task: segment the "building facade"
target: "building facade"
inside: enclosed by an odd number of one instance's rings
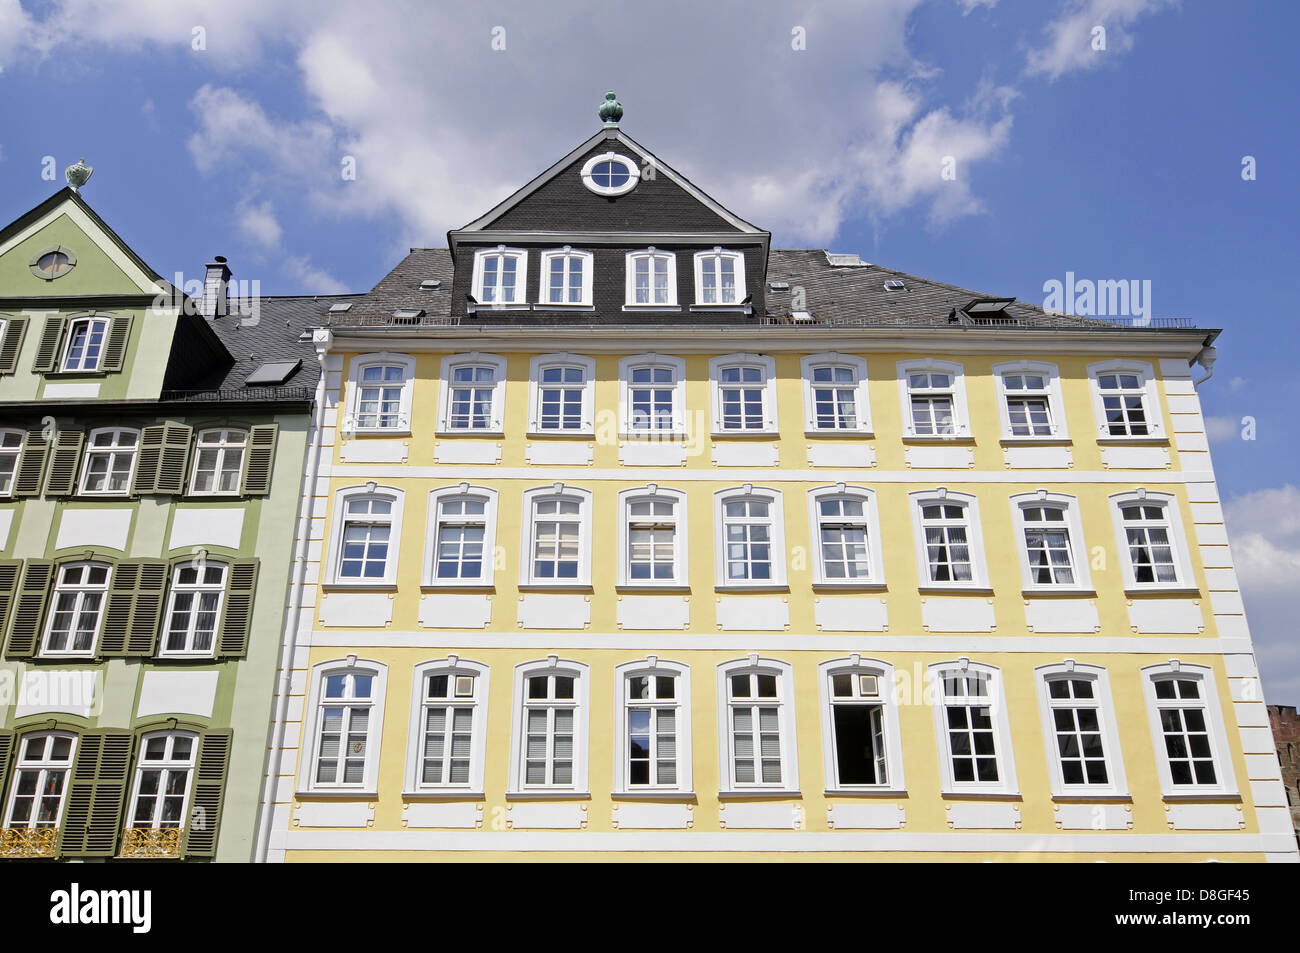
[[[1298,842],[1300,842],[1300,717],[1295,706],[1269,705],[1268,709],[1271,729],[1275,740],[1285,794]]]
[[[607,103],[600,132],[437,249],[416,249],[369,293],[331,313],[313,337],[323,366],[308,454],[257,856],[273,861],[533,859],[1297,860],[1193,378],[1218,333],[1170,322],[1142,329],[1059,315],[815,250],[771,250],[769,234],[727,210],[617,128],[620,110]]]

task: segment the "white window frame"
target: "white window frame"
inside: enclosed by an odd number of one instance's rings
[[[1106,667],[1079,663],[1069,659],[1064,662],[1040,666],[1035,669],[1044,740],[1053,797],[1061,798],[1096,796],[1124,798],[1129,794],[1116,715]],[[1063,775],[1053,711],[1058,707],[1091,707],[1096,709],[1104,748],[1103,752],[1108,780],[1105,784],[1066,784]],[[1052,699],[1049,683],[1061,678],[1091,681],[1094,698],[1091,705],[1071,705],[1079,699]]]
[[[693,797],[693,775],[690,666],[652,656],[615,666],[615,705],[614,778],[613,791],[616,796],[653,798],[674,795],[681,798]],[[645,785],[631,785],[629,775],[628,708],[637,707],[641,700],[627,698],[627,679],[638,676],[655,677],[669,676],[675,679],[675,697],[672,704],[657,700],[648,704],[656,708],[671,707],[675,710],[676,782],[670,786],[655,782]]]
[[[1089,555],[1084,536],[1079,501],[1075,497],[1041,489],[1033,492],[1011,495],[1010,502],[1012,521],[1022,578],[1022,589],[1027,592],[1092,592]],[[1069,535],[1071,565],[1075,581],[1069,585],[1036,583],[1027,553],[1025,511],[1026,507],[1049,507],[1063,510],[1065,518],[1062,525]]]
[[[972,435],[965,383],[964,366],[960,363],[928,358],[899,361],[896,366],[902,422],[903,439],[923,441],[946,441],[970,439]],[[916,434],[914,425],[909,380],[909,374],[914,372],[946,373],[952,376],[953,434]]]
[[[1116,443],[1153,441],[1162,441],[1166,439],[1162,408],[1153,368],[1150,363],[1124,359],[1116,359],[1087,365],[1087,369],[1099,443]],[[1147,435],[1111,435],[1103,400],[1099,378],[1102,374],[1118,372],[1133,373],[1139,375],[1142,381],[1144,415],[1147,419],[1148,431]]]
[[[502,436],[503,430],[507,360],[499,355],[475,351],[446,356],[441,363],[438,425],[436,430],[439,435],[490,436]],[[475,365],[490,366],[494,368],[492,408],[488,427],[480,429],[451,426],[452,409],[452,394],[455,388],[452,378],[455,369],[465,365]]]
[[[1135,592],[1156,591],[1190,591],[1198,589],[1190,556],[1190,550],[1183,526],[1178,498],[1174,494],[1148,491],[1144,487],[1116,494],[1109,497],[1118,553],[1126,590]],[[1171,547],[1173,551],[1174,565],[1178,578],[1172,582],[1136,582],[1122,511],[1125,505],[1158,505],[1163,507]]]
[[[475,251],[473,265],[471,293],[479,308],[504,310],[509,309],[527,309],[528,282],[528,250],[519,248],[510,248],[504,245],[498,245],[491,248],[482,248]],[[495,256],[510,257],[516,260],[516,282],[515,289],[516,297],[508,301],[486,301],[484,295],[484,263],[486,259]]]
[[[762,658],[755,655],[718,664],[717,673],[719,796],[762,795],[796,797],[800,795],[798,769],[796,704],[791,663],[769,658]],[[778,696],[774,703],[779,707],[782,781],[774,784],[758,781],[742,784],[736,781],[732,752],[734,741],[732,732],[731,703],[729,679],[738,674],[759,674],[776,675]],[[771,707],[772,703],[755,700],[751,707]]]
[[[422,585],[426,587],[455,588],[490,587],[494,585],[498,491],[494,489],[463,482],[430,491],[429,495]],[[440,523],[440,509],[443,501],[459,497],[475,497],[485,500],[483,554],[480,576],[476,579],[465,577],[442,579],[437,576],[437,553]]]
[[[4,827],[28,830],[49,829],[60,830],[66,806],[80,739],[76,732],[61,730],[42,730],[15,734],[13,764],[9,776],[9,793],[4,813]],[[46,776],[52,772],[62,772],[63,779],[58,808],[52,823],[42,823],[38,821]],[[32,815],[26,821],[16,822],[14,818],[20,775],[25,772],[38,772],[36,792],[32,797]],[[42,743],[42,754],[51,747],[53,738],[63,738],[70,741],[69,754],[66,760],[31,760],[24,757],[30,742],[39,738]]]
[[[4,447],[0,446],[0,458],[12,458],[12,468],[9,472],[9,482],[7,487],[0,488],[0,497],[10,497],[19,472],[19,467],[25,447],[25,432],[15,428],[0,428],[0,441],[11,435],[15,435],[19,438],[16,446]]]
[[[801,374],[803,385],[805,416],[805,430],[808,435],[862,434],[868,435],[872,434],[867,363],[862,357],[835,352],[824,352],[801,357]],[[816,386],[813,380],[814,369],[828,366],[852,368],[855,378],[853,386],[856,418],[856,426],[851,428],[819,426],[815,395]]]
[[[1186,798],[1193,800],[1207,796],[1231,796],[1239,793],[1232,753],[1213,669],[1172,659],[1167,662],[1143,667],[1141,673],[1156,762],[1163,796],[1167,800]],[[1200,684],[1200,699],[1205,716],[1217,780],[1214,785],[1175,785],[1172,779],[1158,707],[1158,703],[1170,701],[1156,699],[1155,682],[1163,677],[1173,677],[1198,680]]]
[[[310,670],[309,687],[299,759],[298,791],[302,794],[327,795],[357,799],[378,796],[378,770],[383,733],[383,720],[386,698],[387,665],[382,662],[349,656],[315,663]],[[373,679],[367,728],[366,755],[362,783],[349,785],[340,782],[324,783],[316,781],[322,723],[323,694],[326,677],[336,674],[349,675],[368,675]]]
[[[60,371],[68,373],[98,373],[104,360],[104,352],[108,345],[111,323],[107,316],[99,315],[91,315],[69,319],[64,338],[60,363]],[[76,367],[71,366],[70,352],[77,327],[83,324],[88,325],[88,335],[93,334],[94,325],[102,325],[102,341],[93,366],[88,366],[84,355]]]
[[[126,802],[124,825],[129,830],[148,829],[152,830],[167,829],[185,830],[189,820],[189,809],[197,776],[197,762],[201,738],[197,732],[181,729],[165,729],[146,733],[141,736],[138,743],[130,798]],[[186,773],[187,779],[178,820],[164,829],[161,817],[166,785],[160,782],[157,795],[151,795],[155,800],[155,815],[148,824],[137,824],[135,818],[141,791],[141,785],[145,771],[163,771],[165,776],[182,770]],[[183,761],[170,757],[154,761],[144,761],[149,740],[160,737],[166,738],[166,750],[169,754],[173,750],[176,739],[183,737],[189,739],[191,743],[189,761]]]
[[[242,477],[249,450],[249,429],[242,427],[234,426],[204,427],[197,431],[187,495],[197,497],[220,497],[238,496],[242,490]],[[216,489],[218,481],[214,480],[214,489],[208,490],[196,489],[199,470],[200,455],[202,451],[215,449],[218,455],[215,476],[219,477],[228,452],[237,448],[241,449],[239,465],[236,469],[237,477],[235,489],[229,490]],[[237,445],[223,439],[215,444],[204,445],[202,441],[205,435],[218,433],[223,434],[237,433],[242,434],[242,442]]]
[[[94,557],[57,564],[55,568],[54,581],[45,613],[44,629],[40,646],[39,656],[43,658],[67,659],[94,658],[103,629],[109,594],[116,567],[108,561]],[[103,585],[92,585],[82,583],[72,588],[79,593],[95,592],[101,595],[95,629],[89,648],[84,650],[67,649],[53,650],[49,648],[64,571],[73,567],[104,566],[107,571]],[[74,631],[69,631],[69,644],[72,640]],[[79,607],[73,620],[81,613]]]
[[[978,498],[974,495],[951,491],[943,486],[930,490],[920,490],[909,493],[909,501],[912,517],[919,586],[921,590],[945,590],[949,589],[984,590],[990,586],[982,532]],[[956,503],[965,506],[968,546],[970,551],[971,581],[931,581],[930,576],[928,554],[922,512],[926,504],[949,505]]]
[[[589,587],[591,583],[592,515],[593,498],[592,491],[558,482],[549,486],[530,489],[524,492],[521,523],[520,586],[535,588],[569,589],[577,587]],[[533,578],[535,523],[535,505],[538,501],[557,498],[579,501],[579,548],[577,578],[571,579]]]
[[[713,248],[696,252],[693,258],[695,299],[692,309],[714,309],[737,310],[744,309],[742,303],[747,296],[745,271],[746,261],[743,252],[726,249],[720,246],[714,246]],[[706,260],[719,259],[733,260],[733,273],[735,277],[735,300],[730,302],[719,301],[706,303],[703,299],[703,274]],[[721,282],[717,286],[718,297],[721,298]],[[716,270],[719,279],[721,270],[719,266]]]
[[[592,305],[592,296],[594,261],[594,255],[588,251],[578,250],[567,245],[560,248],[541,251],[538,280],[538,304],[535,310],[591,309]],[[550,280],[551,260],[557,258],[574,258],[582,259],[581,299],[577,302],[564,301],[556,302],[550,300]],[[564,271],[566,279],[564,289],[566,299],[569,287],[568,280],[569,267],[566,263]]]
[[[996,391],[1002,442],[1033,443],[1068,441],[1069,436],[1059,369],[1056,364],[1026,360],[997,363],[992,368]],[[1045,393],[1050,419],[1050,433],[1045,435],[1014,435],[1010,419],[1008,400],[1019,395],[1007,392],[1004,379],[1005,374],[1037,374],[1045,377]]]
[[[134,475],[138,464],[141,445],[141,430],[125,427],[104,427],[92,429],[87,436],[84,446],[80,480],[78,486],[78,494],[83,496],[104,497],[123,497],[131,495]],[[130,467],[126,475],[125,489],[120,490],[88,490],[92,457],[107,455],[112,459],[122,454],[130,454]],[[131,448],[127,448],[115,445],[110,447],[95,447],[94,442],[96,436],[105,433],[114,435],[114,441],[120,439],[120,434],[133,434],[135,441]],[[111,465],[108,474],[112,473]]]
[[[210,658],[214,656],[221,633],[222,614],[225,608],[225,594],[229,581],[230,565],[223,560],[196,560],[176,563],[171,569],[165,610],[160,623],[158,643],[158,656],[166,658]],[[189,612],[190,618],[186,631],[186,646],[192,645],[195,633],[198,597],[215,589],[217,595],[210,649],[205,651],[188,648],[176,650],[167,648],[171,630],[171,620],[176,608],[177,597],[184,592],[196,596]],[[210,567],[220,567],[223,575],[219,584],[200,582],[184,585],[179,582],[181,572],[187,569],[194,569],[200,581]]]
[[[353,433],[370,434],[410,435],[411,431],[411,412],[416,361],[413,356],[387,352],[360,355],[351,359],[349,371],[346,431]],[[364,370],[376,366],[399,366],[403,371],[397,424],[391,427],[379,426],[361,426],[359,422],[361,413],[360,407]]]
[[[618,492],[618,554],[619,560],[617,578],[619,587],[655,589],[676,589],[689,587],[689,523],[687,517],[687,495],[682,491],[661,487],[656,484],[648,484],[644,486],[626,489]],[[630,572],[630,521],[629,506],[633,501],[669,499],[674,503],[674,574],[670,580],[632,579]]]
[[[1004,684],[1001,670],[994,666],[964,659],[932,663],[928,667],[933,703],[936,738],[938,743],[942,790],[943,796],[959,796],[967,794],[988,794],[1012,796],[1019,794]],[[954,779],[947,721],[943,677],[948,673],[963,675],[974,672],[989,676],[989,703],[999,778],[998,782],[976,781],[958,781]]]
[[[405,491],[397,488],[370,483],[341,489],[335,495],[329,550],[329,559],[326,576],[328,586],[351,589],[391,588],[396,585]],[[385,571],[383,578],[343,577],[341,571],[343,538],[347,517],[347,502],[357,498],[389,499],[391,503],[389,518],[390,531]]]
[[[714,495],[715,588],[719,591],[776,590],[787,588],[787,581],[783,495],[779,490],[746,484],[739,487],[731,487],[716,491]],[[771,527],[770,538],[772,572],[770,580],[729,580],[726,575],[727,557],[725,526],[725,502],[737,497],[764,499],[768,501]]]
[[[567,352],[538,355],[530,360],[529,381],[528,436],[594,436],[594,416],[595,362],[592,358]],[[542,411],[543,371],[556,367],[567,368],[581,368],[583,375],[580,422],[578,428],[564,428],[546,429],[542,427]]]
[[[686,417],[685,360],[679,357],[655,353],[648,353],[622,358],[619,362],[619,408],[620,436],[631,438],[658,438],[666,436],[684,436],[687,430]],[[632,372],[643,368],[669,368],[673,371],[671,427],[666,428],[633,429]]]
[[[827,794],[862,793],[904,795],[906,791],[903,762],[903,747],[898,709],[898,698],[893,665],[887,662],[855,655],[828,660],[819,664],[818,671],[825,786]],[[886,780],[884,784],[849,784],[839,782],[832,706],[837,702],[831,691],[832,675],[849,674],[855,677],[866,675],[876,677],[884,731]]]
[[[637,164],[631,159],[615,152],[609,151],[592,157],[586,161],[580,172],[580,176],[586,188],[596,194],[604,196],[619,196],[631,191],[636,187],[640,179],[640,170]],[[617,161],[625,166],[628,171],[628,181],[618,186],[605,186],[597,184],[594,180],[594,170],[597,165],[608,160]]]
[[[590,711],[589,690],[590,671],[588,665],[578,661],[561,659],[553,655],[545,659],[521,663],[515,667],[510,758],[508,797],[517,799],[529,797],[589,797],[588,774],[589,715]],[[575,681],[574,698],[572,783],[565,785],[524,785],[526,747],[528,698],[526,688],[528,678],[540,675],[557,675],[573,677]]]
[[[885,584],[885,569],[876,494],[874,490],[861,486],[839,483],[834,485],[818,487],[808,491],[808,509],[813,558],[813,585],[820,587],[849,589],[882,588]],[[868,576],[850,579],[830,578],[826,576],[822,549],[820,504],[823,500],[837,498],[857,499],[862,502],[867,534],[867,553],[870,572]]]
[[[758,435],[774,435],[778,433],[778,415],[775,372],[775,361],[772,356],[753,353],[734,353],[709,359],[709,370],[713,437],[744,437]],[[763,427],[750,429],[724,429],[721,372],[736,367],[758,367],[762,372]]]
[[[651,246],[645,249],[628,252],[625,257],[625,297],[624,310],[679,310],[677,282],[676,253]],[[649,259],[650,297],[654,296],[654,270],[653,263],[657,260],[667,261],[667,282],[668,300],[661,303],[650,302],[642,303],[636,301],[636,267],[638,260]]]
[[[446,658],[424,662],[414,667],[408,734],[404,796],[456,796],[466,798],[479,798],[483,797],[489,703],[490,666],[449,654]],[[474,691],[468,698],[449,698],[445,707],[469,707],[473,709],[471,728],[469,776],[465,783],[444,782],[439,784],[424,783],[422,779],[422,767],[425,730],[426,683],[430,675],[446,674],[454,687],[457,676],[473,677]]]

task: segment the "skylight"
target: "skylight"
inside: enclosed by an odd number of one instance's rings
[[[245,379],[244,386],[277,386],[282,384],[302,366],[302,360],[284,361],[263,363]]]

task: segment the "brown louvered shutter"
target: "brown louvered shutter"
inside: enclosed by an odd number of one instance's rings
[[[132,489],[132,493],[136,495],[151,494],[157,492],[156,487],[165,431],[165,425],[156,425],[143,428],[141,436]]]
[[[100,371],[118,371],[122,370],[132,322],[131,315],[118,315],[111,317],[107,340],[99,366]]]
[[[64,823],[60,835],[60,853],[66,856],[113,856],[121,833],[123,808],[130,776],[134,737],[125,731],[86,732],[80,738],[69,787]]]
[[[55,570],[55,564],[49,560],[28,560],[14,605],[6,653],[7,658],[29,658],[36,653],[46,606]]]
[[[117,656],[144,657],[154,655],[168,572],[167,563],[154,560],[132,560],[117,563],[113,570],[108,595],[99,652],[102,657]]]
[[[50,444],[39,430],[30,430],[25,433],[23,448],[19,460],[11,492],[12,497],[32,497],[40,494],[45,465],[50,448]]]
[[[67,319],[61,316],[51,316],[46,318],[42,331],[35,361],[33,365],[33,371],[39,373],[46,373],[56,370],[59,354],[59,349]]]
[[[75,492],[77,486],[78,466],[82,449],[85,441],[85,435],[82,431],[60,430],[55,435],[45,482],[45,494],[56,496],[67,496]]]
[[[187,425],[169,421],[163,425],[163,435],[154,493],[180,494],[183,490],[186,478],[191,444],[193,437],[193,428]]]
[[[182,856],[211,857],[215,855],[233,734],[229,731],[213,731],[201,733],[190,811],[182,845]]]
[[[99,655],[105,657],[125,655],[128,635],[131,625],[132,607],[140,572],[140,562],[124,561],[113,567],[106,603],[99,646]]]
[[[0,636],[4,632],[18,589],[18,582],[21,575],[22,560],[0,560]],[[0,788],[0,795],[4,790]]]
[[[278,424],[252,426],[249,431],[247,449],[245,454],[241,485],[243,493],[247,495],[269,495],[278,430]]]
[[[6,791],[11,757],[14,748],[16,739],[13,731],[6,730],[0,730],[0,796]]]
[[[254,592],[256,586],[259,564],[257,559],[232,561],[228,566],[222,618],[217,640],[217,657],[244,656],[247,652],[250,634]]]
[[[0,338],[0,374],[12,374],[16,372],[18,358],[28,321],[27,317],[9,317],[4,319],[4,329],[3,334]]]

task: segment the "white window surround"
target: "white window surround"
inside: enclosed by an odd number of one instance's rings
[[[386,696],[387,665],[382,662],[350,656],[316,663],[310,670],[309,687],[299,759],[298,794],[327,795],[357,799],[376,796],[378,789],[378,771]],[[350,786],[317,783],[315,779],[320,740],[322,700],[325,678],[331,675],[364,675],[372,678],[363,781]]]
[[[158,657],[179,658],[211,658],[215,651],[225,603],[225,594],[230,566],[223,561],[209,558],[205,561],[184,562],[174,565],[170,575],[167,599],[162,617],[158,649]],[[181,636],[182,644],[175,649],[170,646],[174,634]],[[194,647],[201,637],[206,637],[208,644],[206,649]],[[186,581],[186,574],[193,574],[193,581]],[[179,605],[188,596],[186,608]]]
[[[902,432],[904,439],[942,441],[971,439],[970,417],[967,402],[963,364],[928,358],[920,358],[897,362],[896,366],[902,422]],[[913,372],[933,372],[946,373],[952,375],[952,408],[954,433],[950,435],[939,434],[933,435],[915,433],[908,375]]]
[[[795,699],[791,663],[755,655],[722,663],[717,666],[718,741],[718,757],[720,796],[762,795],[796,797],[800,795],[799,783]],[[779,714],[781,782],[777,784],[752,783],[738,784],[734,777],[732,707],[728,681],[733,675],[760,674],[776,676]],[[754,707],[772,707],[770,700],[756,700]],[[758,725],[754,725],[754,734],[758,733]]]
[[[472,278],[472,294],[478,307],[492,309],[528,308],[527,297],[527,272],[528,254],[527,250],[499,245],[492,248],[482,248],[475,251]],[[502,259],[511,258],[515,260],[515,273],[514,296],[509,300],[487,300],[484,290],[485,260],[500,255]],[[498,281],[502,272],[498,271]]]
[[[1027,360],[1019,360],[995,364],[992,369],[997,397],[1001,438],[1003,442],[1022,442],[1031,443],[1069,441],[1069,436],[1062,389],[1058,367],[1054,364]],[[1014,435],[1011,426],[1004,375],[1018,373],[1039,374],[1045,376],[1046,396],[1051,422],[1051,434],[1042,436]]]
[[[1053,796],[1058,798],[1095,796],[1124,797],[1129,794],[1116,715],[1106,667],[1066,661],[1035,668],[1042,726]],[[1062,772],[1049,683],[1059,678],[1082,679],[1092,682],[1094,703],[1101,729],[1108,780],[1106,784],[1066,784]]]
[[[558,482],[549,486],[530,489],[524,492],[521,521],[520,586],[562,589],[591,586],[592,491]],[[579,505],[578,521],[579,526],[578,539],[577,575],[573,578],[534,577],[533,572],[536,516],[535,507],[538,501],[558,499],[576,501]]]
[[[989,588],[989,580],[977,496],[951,491],[943,486],[932,490],[912,491],[909,495],[920,589],[947,589],[982,590]],[[922,509],[926,504],[943,505],[960,505],[964,507],[972,578],[968,581],[931,581],[925,532],[922,519]]]
[[[778,490],[747,484],[715,491],[714,496],[715,588],[720,591],[736,590],[740,591],[761,589],[778,590],[787,588],[785,536],[783,494]],[[725,505],[727,501],[746,498],[764,500],[769,502],[771,578],[764,580],[727,580],[727,545],[725,529]]]
[[[1161,403],[1152,365],[1146,362],[1120,359],[1088,364],[1087,371],[1099,442],[1126,442],[1161,441],[1166,439]],[[1103,373],[1123,371],[1138,374],[1142,381],[1144,413],[1148,427],[1148,434],[1135,436],[1111,435],[1098,377]]]
[[[1198,589],[1190,557],[1190,552],[1183,526],[1179,501],[1173,494],[1148,491],[1143,487],[1135,490],[1112,495],[1109,499],[1120,564],[1123,574],[1125,589],[1129,591],[1190,591]],[[1177,578],[1174,582],[1136,582],[1122,511],[1123,506],[1135,504],[1163,506]]]
[[[404,797],[457,795],[467,798],[482,797],[484,790],[484,774],[486,751],[490,669],[488,665],[451,656],[418,664],[414,668],[408,732]],[[423,783],[421,769],[425,732],[425,707],[427,700],[427,680],[430,675],[447,674],[454,685],[457,675],[473,677],[474,690],[471,698],[448,698],[446,707],[473,707],[469,761],[469,780],[464,783],[445,782],[441,784]],[[446,732],[452,732],[449,724]]]
[[[386,352],[357,355],[350,361],[345,432],[386,434],[394,435],[411,433],[411,410],[415,371],[415,357],[408,355]],[[378,425],[360,426],[360,404],[364,370],[378,365],[402,367],[403,371],[397,426],[387,427]]]
[[[187,495],[193,497],[237,496],[241,489],[243,466],[248,450],[248,429],[241,427],[205,427],[197,431]],[[209,469],[205,464],[209,454],[212,460],[211,475],[212,485],[210,489],[200,489],[201,478]],[[221,476],[230,473],[234,474],[234,488],[225,489],[221,488]]]
[[[530,361],[529,386],[528,436],[590,436],[594,434],[594,416],[595,361],[589,357],[568,353],[552,353],[533,357]],[[576,428],[542,428],[542,408],[543,370],[557,367],[581,369],[583,374],[581,404],[581,425]]]
[[[108,427],[92,429],[87,436],[83,452],[82,471],[78,491],[81,496],[129,496],[140,452],[140,431],[132,428]],[[107,457],[109,462],[108,468],[93,474],[109,481],[116,474],[125,482],[120,490],[108,489],[91,489],[92,463],[97,457]],[[124,474],[117,465],[123,456],[128,457],[129,465]],[[108,434],[112,444],[97,444],[97,439]],[[129,436],[129,442],[123,442]]]
[[[536,797],[589,797],[588,781],[589,695],[589,666],[583,662],[561,659],[553,655],[545,659],[523,663],[515,666],[509,775],[507,797],[513,798]],[[574,678],[573,719],[572,764],[572,783],[565,785],[525,786],[523,782],[527,730],[526,719],[528,700],[526,696],[527,682],[531,676],[558,675]]]
[[[625,257],[625,297],[624,310],[680,310],[678,303],[677,276],[676,264],[677,256],[675,252],[650,246],[646,249],[628,252]],[[648,274],[648,295],[651,300],[647,302],[638,302],[636,293],[637,263],[643,259],[649,261]],[[655,264],[658,260],[666,263],[666,299],[662,302],[655,302]]]
[[[505,405],[506,359],[499,355],[475,351],[446,356],[441,363],[439,386],[439,408],[437,431],[439,435],[502,436]],[[452,379],[456,368],[468,365],[494,368],[491,412],[487,428],[451,427],[453,410],[452,398],[456,383]]]
[[[584,165],[580,173],[584,186],[594,193],[605,196],[617,196],[627,193],[636,187],[640,178],[640,169],[632,159],[611,151],[591,157]],[[625,166],[628,177],[624,183],[617,185],[601,184],[597,182],[594,173],[596,166],[607,161],[612,161]]]
[[[131,795],[127,803],[125,827],[136,829],[184,829],[188,820],[188,807],[193,794],[196,762],[200,743],[199,735],[195,732],[175,729],[150,732],[141,736],[136,754]],[[178,773],[186,776],[178,806],[172,807],[167,803],[174,800],[172,778]],[[162,758],[147,758],[153,741],[163,741]],[[143,791],[143,782],[147,772],[159,775],[149,794]],[[185,756],[176,756],[175,749],[178,741],[188,742]],[[147,819],[140,816],[145,798],[149,804]]]
[[[885,586],[885,568],[876,493],[865,487],[841,483],[815,488],[808,491],[809,523],[813,553],[813,584],[820,587],[853,589],[858,588],[879,588]],[[821,529],[820,502],[838,498],[860,500],[863,504],[869,574],[865,577],[847,578],[830,578],[826,576]]]
[[[396,585],[397,566],[399,553],[405,490],[369,483],[364,485],[340,489],[335,495],[328,554],[327,585],[348,589],[391,588]],[[343,534],[347,518],[347,501],[363,498],[386,499],[392,503],[388,521],[390,528],[384,574],[382,578],[344,577],[341,572]]]
[[[615,723],[617,727],[614,742],[614,796],[637,796],[658,797],[675,795],[683,798],[693,796],[691,701],[690,666],[652,656],[618,665],[615,669]],[[638,675],[652,677],[670,676],[675,679],[675,709],[676,784],[631,785],[629,777],[628,766],[628,706],[636,706],[636,700],[628,698],[627,679]]]
[[[1076,591],[1083,592],[1092,591],[1089,555],[1084,538],[1079,501],[1074,497],[1041,489],[1033,492],[1013,495],[1009,498],[1016,546],[1022,577],[1022,587],[1027,592],[1055,593]],[[1062,526],[1069,534],[1070,554],[1074,580],[1071,585],[1035,583],[1028,556],[1025,535],[1025,507],[1050,507],[1063,510],[1066,517]]]
[[[691,309],[741,310],[744,306],[740,303],[747,297],[745,268],[746,262],[742,252],[725,249],[719,246],[713,248],[696,252],[694,256],[694,289],[695,301]],[[720,278],[721,272],[720,259],[729,259],[732,263],[732,272],[735,285],[734,300],[722,301],[723,291]],[[703,281],[705,267],[713,267],[718,278],[715,284],[715,295],[719,300],[705,303]]]
[[[560,248],[546,250],[541,252],[538,278],[538,293],[536,310],[588,309],[592,307],[592,294],[594,263],[594,255],[588,251],[578,250],[566,245]],[[556,258],[578,258],[581,262],[580,301],[574,302],[569,300],[568,266],[564,271],[565,280],[562,289],[562,301],[552,301],[551,296],[551,261]]]
[[[771,436],[778,434],[778,419],[775,374],[775,361],[772,356],[750,353],[733,353],[712,358],[709,362],[712,425],[713,437],[720,437],[765,435]],[[723,429],[723,401],[721,376],[722,370],[739,367],[759,368],[762,375],[763,426],[759,428],[747,429]]]
[[[25,444],[25,432],[17,429],[4,428],[0,430],[0,497],[12,496],[13,484],[18,474],[18,467]]]
[[[685,385],[685,362],[683,358],[655,353],[646,353],[619,359],[619,417],[620,437],[660,437],[668,435],[679,436],[686,434]],[[666,386],[671,388],[672,411],[670,428],[665,429],[633,429],[634,410],[633,389],[640,386],[632,383],[633,371],[642,368],[666,368],[672,370],[672,383]],[[656,422],[652,413],[650,422]],[[665,384],[658,388],[665,389]]]
[[[810,434],[872,434],[867,365],[866,360],[860,357],[833,352],[824,352],[801,357],[801,373],[803,384],[806,432]],[[819,425],[813,379],[815,367],[848,367],[854,372],[855,382],[852,386],[854,394],[856,425],[852,427],[824,427]],[[835,389],[845,388],[832,384]]]
[[[1157,767],[1163,796],[1166,800],[1188,797],[1194,799],[1208,795],[1234,796],[1238,790],[1230,745],[1220,704],[1220,699],[1213,670],[1209,667],[1185,663],[1171,658],[1169,662],[1143,667],[1141,673]],[[1167,755],[1156,695],[1155,682],[1163,677],[1193,679],[1199,682],[1201,707],[1204,711],[1216,774],[1216,785],[1174,785]]]
[[[47,658],[88,658],[94,655],[103,626],[114,568],[111,564],[91,559],[62,563],[56,567],[52,591],[45,609],[46,617],[39,656]],[[83,648],[75,647],[78,636],[85,633],[82,624],[93,611],[95,624],[89,632],[89,644]],[[63,644],[59,649],[52,647],[56,634],[61,637]],[[90,577],[102,572],[102,581],[94,580]],[[76,579],[68,578],[76,572]],[[88,610],[87,605],[96,607]]]
[[[59,368],[65,372],[93,372],[98,370],[104,359],[104,351],[108,344],[110,323],[108,317],[97,315],[73,318],[68,323],[62,346],[63,353]],[[79,328],[84,326],[86,330],[84,341],[79,345],[79,353],[74,355],[73,351]]]
[[[422,584],[426,587],[443,587],[460,588],[493,586],[496,542],[496,526],[498,499],[497,489],[462,483],[429,491]],[[441,504],[447,500],[474,498],[484,500],[482,556],[480,575],[476,579],[467,577],[439,578],[437,572]]]
[[[688,546],[689,540],[686,494],[682,491],[661,487],[655,484],[649,484],[644,486],[626,489],[618,492],[618,562],[617,585],[632,588],[666,588],[675,589],[689,586]],[[671,521],[674,526],[674,572],[671,580],[633,579],[630,572],[629,503],[644,500],[669,500],[675,505]]]
[[[942,796],[959,796],[965,794],[989,794],[1010,796],[1019,794],[1006,700],[1001,671],[997,667],[964,659],[933,663],[928,666],[933,703],[935,728],[939,750]],[[947,721],[943,680],[945,674],[964,675],[970,673],[984,674],[989,680],[989,707],[993,728],[999,780],[995,782],[967,781],[958,782],[954,779]]]
[[[825,786],[827,794],[865,793],[902,795],[906,793],[903,763],[903,748],[893,665],[885,661],[852,655],[847,657],[828,660],[819,664],[818,671]],[[885,731],[886,783],[877,785],[839,783],[832,708],[831,677],[836,674],[871,675],[877,678]]]
[[[44,730],[15,735],[13,739],[13,760],[10,775],[9,793],[4,815],[4,827],[24,829],[59,828],[66,805],[79,738],[75,732],[56,730]],[[19,777],[35,773],[36,779],[30,794],[20,794]],[[44,802],[57,800],[53,816],[42,819]],[[15,818],[20,797],[29,802],[24,807],[25,818]],[[66,742],[66,753],[61,756],[55,749]],[[57,794],[50,792],[56,785],[58,789]]]

